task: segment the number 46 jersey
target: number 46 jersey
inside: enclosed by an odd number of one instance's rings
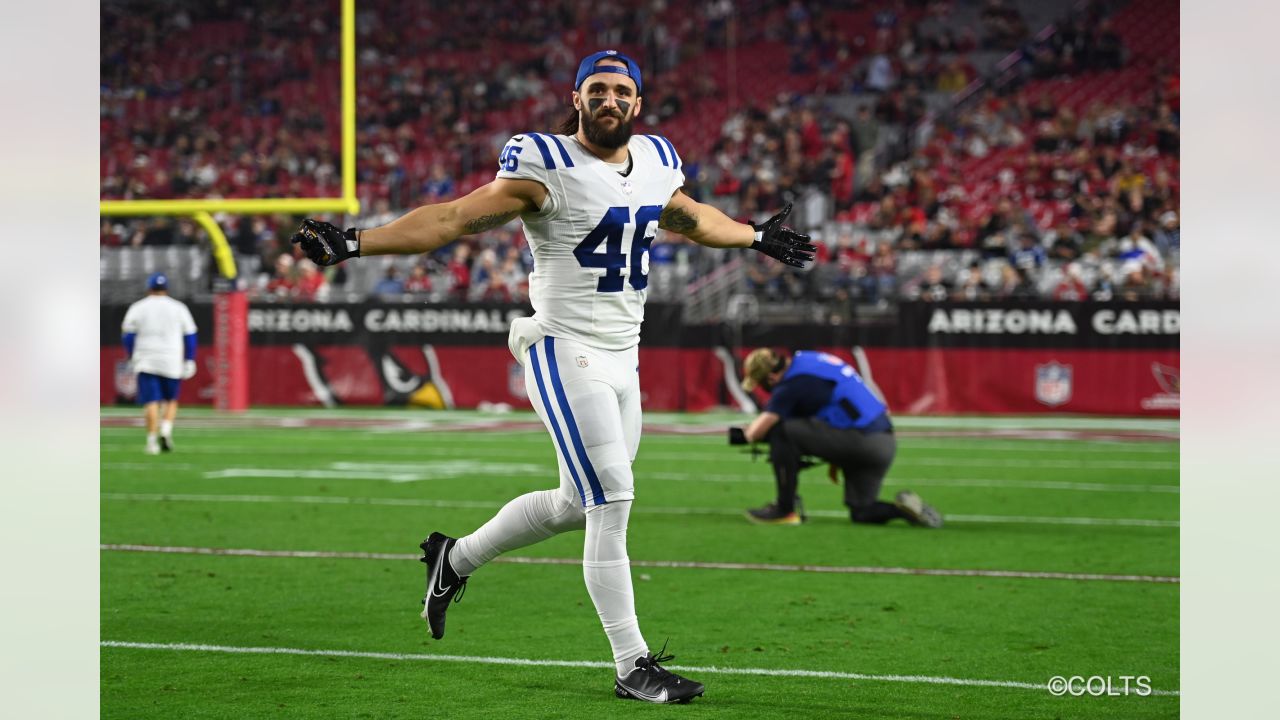
[[[600,160],[571,136],[529,133],[512,137],[499,157],[498,178],[535,180],[547,188],[547,198],[540,210],[521,215],[535,262],[530,279],[530,295],[537,322],[548,335],[576,340],[606,350],[625,350],[638,344],[648,281],[649,249],[656,232],[661,211],[684,182],[681,161],[672,143],[659,136],[635,135],[629,140],[630,170],[626,161],[617,168]]]

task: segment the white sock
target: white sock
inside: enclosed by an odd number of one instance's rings
[[[459,539],[450,552],[449,563],[459,575],[465,577],[500,554],[533,544],[565,531],[582,529],[586,523],[581,507],[565,498],[559,490],[543,490],[522,495],[510,501],[491,519],[471,534]]]
[[[162,420],[160,423],[160,435],[166,438],[171,438],[172,436],[173,425],[172,421]]]
[[[584,580],[610,642],[618,676],[623,676],[635,668],[635,659],[647,653],[647,646],[640,631],[635,611],[633,587],[626,547],[626,533],[631,505],[631,501],[616,501],[586,509],[586,532],[583,563]]]
[[[147,438],[146,442],[148,446],[153,446],[157,444],[157,434],[154,432],[147,433]]]

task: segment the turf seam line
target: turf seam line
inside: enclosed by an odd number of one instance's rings
[[[162,643],[101,640],[100,647],[108,648],[251,654],[266,654],[408,661],[429,661],[546,667],[589,668],[613,668],[613,663],[598,661],[582,661],[474,656],[397,653],[364,651],[265,647],[230,646],[188,643]],[[1048,691],[1047,683],[961,678],[942,676],[854,673],[850,672],[764,668],[729,668],[714,666],[696,666],[668,665],[671,670],[692,673],[833,679],[981,687],[994,687]],[[1180,691],[1174,690],[1153,689],[1151,694],[1161,696],[1180,696]]]
[[[631,566],[645,568],[827,573],[834,574],[862,574],[1032,579],[1129,582],[1168,584],[1180,584],[1180,577],[1141,575],[976,569],[918,568],[876,566],[839,566],[784,564],[647,560],[631,559]],[[159,546],[140,544],[100,544],[100,550],[108,551],[304,559],[419,560],[419,554],[299,550],[273,550],[242,548],[221,548],[178,546]],[[581,565],[581,559],[513,556],[500,556],[491,562],[530,565]]]

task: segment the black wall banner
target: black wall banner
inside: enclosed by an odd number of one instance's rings
[[[1175,302],[1129,303],[939,303],[913,302],[899,304],[895,316],[836,326],[827,325],[685,326],[680,305],[648,303],[641,343],[655,347],[773,346],[788,347],[941,347],[1123,349],[1178,349],[1180,337],[1179,305]],[[504,345],[511,320],[532,314],[532,307],[516,305],[324,304],[300,305],[265,303],[250,306],[248,318],[251,345],[273,345],[298,343],[343,344],[417,343],[426,338],[438,345]],[[101,307],[101,336],[103,345],[119,345],[125,304]],[[207,345],[212,339],[212,305],[192,304],[191,309],[199,327],[199,342]]]

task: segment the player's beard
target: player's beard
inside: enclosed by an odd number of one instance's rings
[[[632,119],[624,119],[615,111],[601,108],[600,113],[594,117],[588,115],[588,110],[584,107],[580,112],[580,122],[586,139],[594,145],[610,150],[619,148],[627,144],[632,135]],[[605,116],[611,116],[616,120],[616,124],[610,129],[601,122]]]

